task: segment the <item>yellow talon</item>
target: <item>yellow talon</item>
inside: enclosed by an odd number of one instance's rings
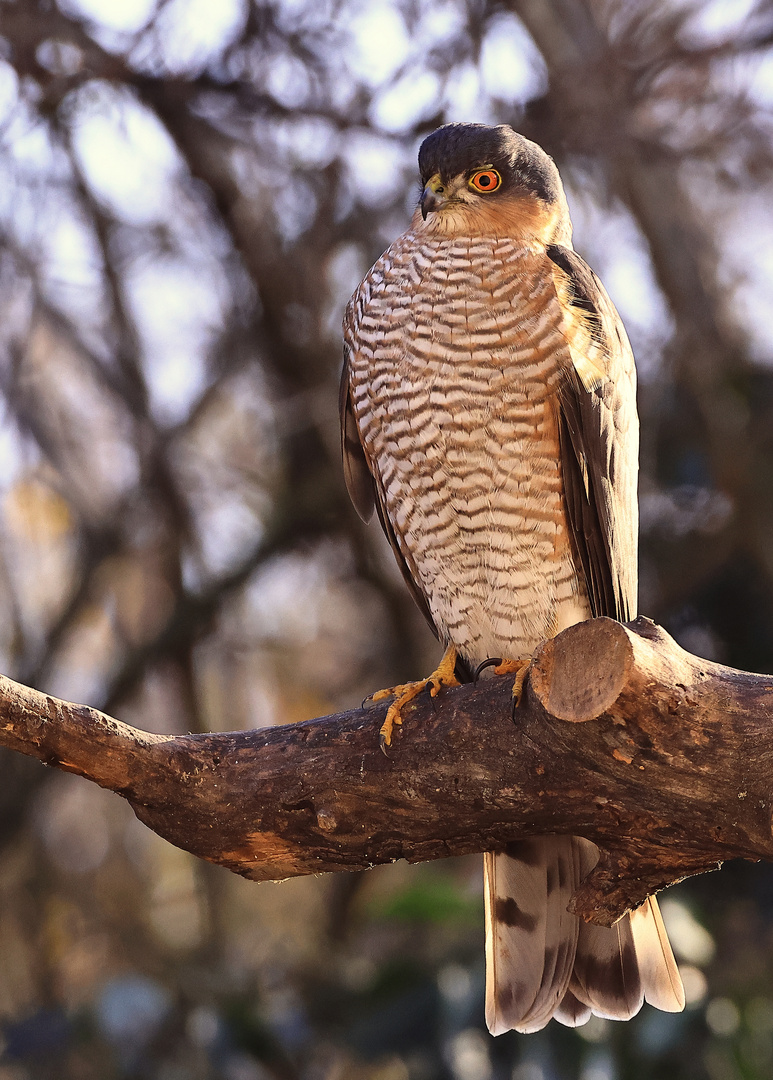
[[[408,689],[415,685],[414,683],[408,683],[393,687],[379,690],[368,696],[365,700],[368,702],[377,702],[392,697],[399,697]]]
[[[376,701],[392,696],[395,698],[388,710],[380,731],[379,740],[382,751],[390,745],[394,726],[402,724],[402,712],[406,705],[428,687],[432,698],[436,696],[443,687],[452,687],[460,685],[454,673],[457,657],[456,647],[449,645],[442,659],[435,671],[426,679],[379,691],[372,696],[371,700]]]
[[[531,665],[531,659],[519,662],[521,666],[517,669],[512,691],[512,696],[514,703],[514,709],[520,705],[523,692],[524,682]]]
[[[498,662],[493,661],[487,661],[478,668],[478,673],[485,666],[493,666],[494,674],[501,675],[515,673],[515,679],[512,690],[513,708],[513,719],[515,710],[520,704],[523,692],[523,686],[531,664],[531,658],[525,659],[505,659]]]

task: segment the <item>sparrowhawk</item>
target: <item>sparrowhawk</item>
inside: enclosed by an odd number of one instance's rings
[[[574,251],[567,203],[557,169],[545,151],[508,127],[450,123],[431,134],[420,147],[421,198],[409,226],[368,272],[348,305],[344,321],[345,359],[341,391],[342,435],[347,486],[358,511],[366,521],[375,509],[414,596],[447,651],[432,688],[452,681],[454,664],[471,671],[492,656],[522,662],[540,641],[585,618],[603,615],[626,621],[636,616],[638,427],[633,356],[621,321],[599,280]],[[599,849],[585,838],[557,835],[526,839],[484,856],[487,972],[486,1019],[491,1032],[540,1030],[553,1017],[573,1027],[596,1015],[627,1020],[639,1010],[643,1000],[670,1012],[684,1007],[683,989],[656,901],[651,899],[610,929],[584,923],[566,910],[572,894],[597,861]],[[419,686],[402,689],[393,718]]]

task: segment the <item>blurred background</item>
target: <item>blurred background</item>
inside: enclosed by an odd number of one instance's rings
[[[578,249],[602,277],[626,322],[639,363],[642,428],[642,611],[662,623],[692,652],[743,668],[773,672],[773,2],[758,0],[0,0],[0,670],[42,690],[99,707],[138,727],[165,732],[224,730],[290,722],[357,705],[368,691],[428,672],[439,651],[408,596],[377,525],[361,526],[342,485],[336,417],[342,307],[363,273],[406,223],[417,194],[415,155],[422,136],[448,119],[511,123],[554,155],[566,183]],[[479,858],[258,886],[196,860],[146,831],[119,797],[5,751],[0,756],[0,1080],[763,1080],[773,1075],[773,868],[740,863],[670,890],[663,904],[690,1001],[681,1017],[645,1009],[634,1022],[490,1038],[483,1027],[483,925]]]

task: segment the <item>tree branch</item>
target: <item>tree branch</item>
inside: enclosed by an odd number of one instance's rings
[[[145,824],[176,845],[255,881],[361,868],[402,858],[412,862],[499,848],[522,836],[565,831],[593,839],[601,849],[600,862],[573,899],[573,911],[608,926],[650,893],[686,876],[713,869],[730,857],[773,860],[771,784],[773,678],[736,671],[686,654],[662,629],[642,617],[627,626],[602,618],[571,627],[537,649],[522,704],[511,721],[511,678],[498,678],[444,692],[439,700],[421,699],[408,711],[386,758],[379,750],[378,731],[386,707],[381,705],[293,725],[224,734],[165,736],[141,732],[88,707],[63,702],[0,676],[0,744],[83,776],[125,797]]]

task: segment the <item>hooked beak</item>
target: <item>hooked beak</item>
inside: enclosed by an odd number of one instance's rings
[[[448,197],[446,189],[440,181],[440,177],[437,175],[430,179],[424,188],[419,202],[422,217],[425,221],[428,214],[436,211],[442,208],[448,201]]]

